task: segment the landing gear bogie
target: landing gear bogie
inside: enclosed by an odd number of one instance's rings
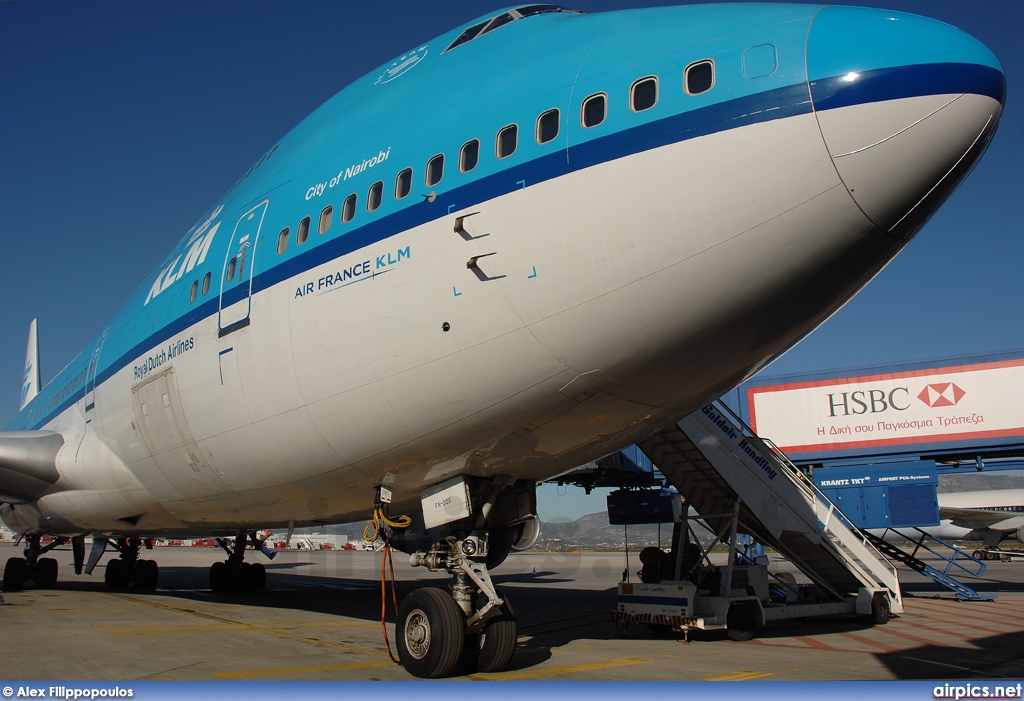
[[[135,538],[118,539],[112,543],[120,554],[119,558],[113,558],[107,562],[104,577],[104,582],[107,589],[112,590],[126,590],[130,588],[143,592],[151,592],[155,590],[159,579],[159,567],[157,561],[142,559],[138,557],[143,541]],[[150,540],[147,544],[147,550],[152,545]]]
[[[209,573],[209,582],[211,590],[220,594],[228,594],[239,593],[254,594],[263,592],[266,586],[266,567],[261,563],[244,562],[244,554],[247,544],[251,538],[255,548],[259,543],[254,535],[240,533],[236,538],[232,548],[223,540],[218,540],[229,556],[227,560],[213,563]]]

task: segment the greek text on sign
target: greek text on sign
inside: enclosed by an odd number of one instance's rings
[[[752,426],[758,434],[770,439],[784,451],[792,453],[937,442],[1024,436],[1024,399],[1019,390],[1024,384],[1024,358],[990,363],[749,388],[748,399]]]

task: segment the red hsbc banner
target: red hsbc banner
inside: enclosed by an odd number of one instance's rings
[[[1024,436],[1024,358],[997,362],[749,388],[747,398],[752,427],[760,435],[771,440],[785,452],[795,453]]]

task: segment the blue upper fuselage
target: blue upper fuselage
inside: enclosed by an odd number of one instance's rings
[[[1003,76],[996,60],[979,42],[940,22],[885,11],[797,4],[744,4],[672,7],[593,14],[546,12],[517,19],[446,51],[465,30],[506,11],[497,11],[413,48],[340,91],[283,138],[208,212],[126,302],[103,332],[14,419],[9,430],[38,429],[112,375],[172,341],[186,329],[249,294],[257,294],[314,267],[383,240],[399,232],[518,189],[645,150],[759,122],[847,104],[926,94],[978,92],[1003,100]],[[268,203],[241,280],[226,281],[227,262],[238,253],[233,233],[240,218],[266,199]],[[713,64],[713,86],[698,94],[687,94],[683,70],[703,60]],[[657,78],[657,104],[641,112],[631,109],[631,86],[647,77]],[[581,124],[581,106],[587,96],[607,95],[607,117],[589,129]],[[558,137],[543,144],[534,136],[538,115],[558,109]],[[496,134],[513,123],[518,126],[517,148],[504,159],[496,156]],[[460,173],[460,148],[474,138],[480,140],[478,166]],[[439,154],[446,156],[441,180],[425,183],[426,163]],[[396,197],[396,178],[409,167],[413,169],[409,195]],[[368,194],[376,181],[384,181],[380,206],[368,212]],[[353,193],[358,198],[351,221],[342,221],[343,202]],[[330,230],[318,234],[318,223],[327,205],[332,207]],[[295,237],[305,218],[310,217],[308,240],[300,244]]]

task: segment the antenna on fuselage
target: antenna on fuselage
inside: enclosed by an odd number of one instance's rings
[[[23,379],[20,409],[24,408],[40,391],[40,378],[37,323],[37,319],[33,319],[30,325],[26,356],[25,371]]]

